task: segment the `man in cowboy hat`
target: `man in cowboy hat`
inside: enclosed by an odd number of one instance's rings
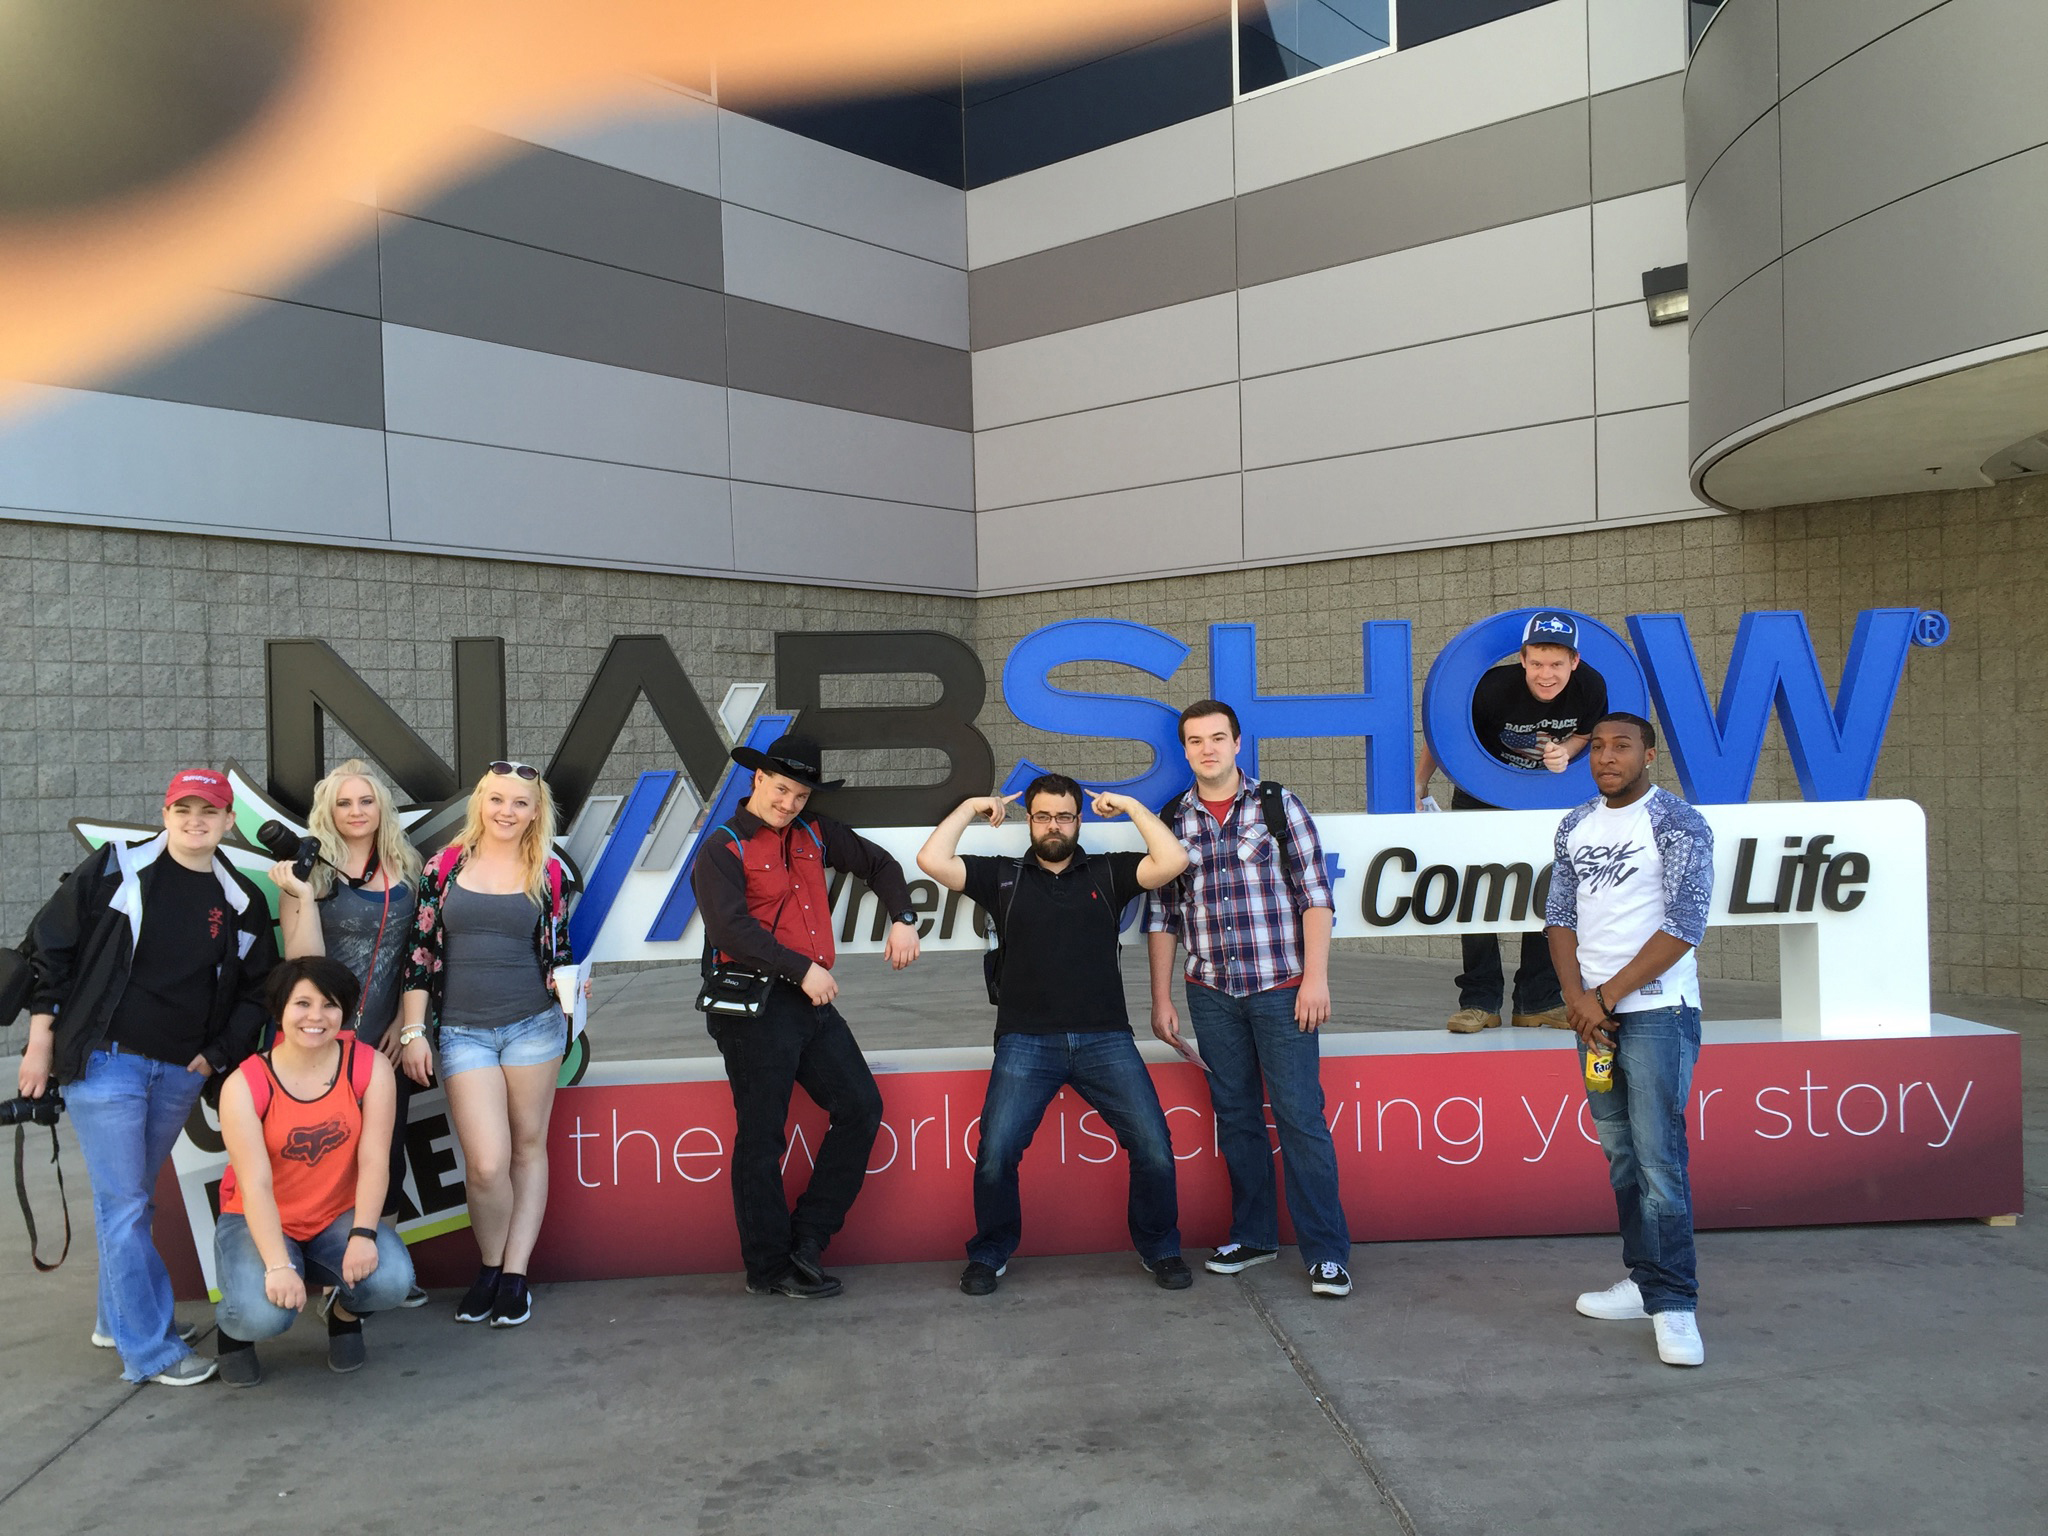
[[[841,822],[805,810],[812,793],[843,784],[822,779],[819,747],[807,738],[785,734],[763,752],[743,746],[732,750],[733,761],[755,772],[747,801],[717,828],[693,865],[693,882],[707,937],[717,956],[774,978],[758,1017],[706,1017],[730,1079],[737,1124],[731,1171],[734,1205],[749,1293],[809,1299],[837,1295],[842,1283],[821,1268],[822,1255],[860,1191],[883,1112],[880,1092],[845,1021],[836,1008],[835,945],[825,870],[829,866],[863,879],[893,916],[884,953],[899,971],[919,957],[919,924],[903,872],[894,857]],[[798,1083],[830,1118],[808,1185],[792,1212],[786,1202],[782,1168],[789,1101]]]

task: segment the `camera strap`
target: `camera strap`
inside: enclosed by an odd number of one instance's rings
[[[68,1200],[59,1158],[59,1148],[56,1126],[49,1126],[52,1146],[50,1161],[55,1170],[64,1222],[64,1240],[62,1249],[56,1261],[46,1263],[36,1254],[39,1240],[37,1227],[26,1189],[24,1167],[26,1126],[18,1124],[15,1129],[14,1175],[16,1191],[30,1241],[32,1262],[39,1273],[50,1273],[60,1267],[67,1257],[72,1238],[72,1231],[68,1209]]]

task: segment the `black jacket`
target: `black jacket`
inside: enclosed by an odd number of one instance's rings
[[[132,961],[142,879],[165,847],[164,836],[133,845],[111,844],[90,854],[60,886],[35,919],[31,929],[36,976],[31,1011],[55,1014],[53,1072],[60,1084],[81,1077],[90,1053],[105,1046],[114,1013],[126,987]],[[266,1018],[261,984],[278,958],[271,914],[259,887],[216,854],[213,870],[236,913],[237,943],[217,971],[203,1054],[218,1073],[230,1070],[255,1050]]]

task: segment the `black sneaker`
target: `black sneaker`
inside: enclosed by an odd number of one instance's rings
[[[431,1299],[427,1291],[416,1284],[409,1288],[408,1293],[399,1304],[402,1309],[414,1309],[424,1306]]]
[[[1313,1295],[1337,1298],[1348,1296],[1352,1289],[1352,1280],[1348,1270],[1342,1265],[1328,1260],[1308,1267]]]
[[[1212,1273],[1230,1275],[1239,1273],[1251,1267],[1273,1261],[1277,1256],[1278,1250],[1232,1242],[1217,1248],[1205,1261],[1205,1268]]]
[[[1177,1253],[1152,1262],[1140,1261],[1162,1289],[1179,1290],[1190,1288],[1192,1282],[1192,1271]]]
[[[480,1276],[466,1291],[457,1306],[454,1319],[459,1323],[479,1323],[491,1318],[497,1301],[498,1277],[493,1274],[488,1277]]]
[[[362,1329],[359,1325],[330,1332],[328,1340],[328,1364],[331,1371],[340,1374],[346,1374],[360,1369],[366,1361],[366,1347]]]
[[[494,1329],[520,1326],[529,1320],[532,1314],[530,1288],[523,1283],[515,1286],[500,1285],[489,1318],[489,1326]]]
[[[262,1370],[255,1346],[251,1342],[238,1349],[219,1349],[216,1356],[219,1379],[228,1387],[249,1387],[258,1384],[262,1378]]]
[[[838,1295],[844,1287],[836,1277],[824,1276],[821,1282],[813,1283],[793,1268],[782,1276],[771,1280],[759,1280],[749,1277],[746,1283],[747,1292],[752,1295],[778,1295],[794,1299],[822,1299]]]
[[[798,1244],[792,1251],[790,1259],[793,1270],[807,1284],[813,1286],[840,1286],[839,1279],[823,1270],[820,1249],[816,1244],[806,1242]]]
[[[965,1294],[972,1296],[983,1296],[992,1294],[997,1290],[1001,1277],[1006,1274],[1007,1266],[993,1267],[979,1261],[971,1261],[965,1267],[959,1279],[959,1289]]]

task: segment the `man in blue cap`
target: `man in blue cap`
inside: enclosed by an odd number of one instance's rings
[[[1580,660],[1578,620],[1563,611],[1537,610],[1525,624],[1518,658],[1487,670],[1473,690],[1473,727],[1482,746],[1507,768],[1533,773],[1563,773],[1587,748],[1593,723],[1608,711],[1607,688],[1598,671]],[[1452,1033],[1474,1033],[1499,1025],[1506,990],[1498,935],[1464,934],[1459,1006],[1446,1025]],[[1512,1022],[1519,1027],[1571,1027],[1544,932],[1524,933],[1513,989]],[[1425,742],[1419,756],[1416,795],[1420,807],[1438,763]],[[1454,785],[1453,809],[1498,809]]]

